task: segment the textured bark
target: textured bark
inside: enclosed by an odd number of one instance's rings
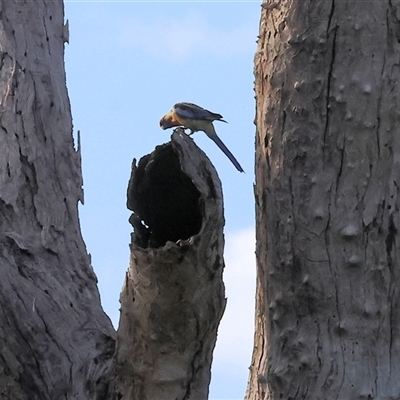
[[[63,23],[63,2],[0,1],[0,327],[0,398],[24,400],[91,399],[184,400],[205,400],[208,396],[211,360],[219,322],[226,303],[222,279],[223,263],[223,207],[221,186],[215,170],[190,138],[180,132],[174,133],[172,143],[160,147],[134,167],[128,193],[128,206],[135,211],[131,221],[135,228],[131,245],[131,263],[121,297],[122,308],[117,351],[115,351],[115,332],[101,307],[95,277],[80,232],[77,204],[82,198],[82,181],[79,149],[74,149],[70,108],[66,87],[63,56],[68,33]]]
[[[352,1],[325,0],[311,1],[286,0],[264,2],[255,65],[257,108],[256,192],[258,277],[255,345],[246,400],[277,399],[400,399],[400,306],[399,302],[400,268],[398,230],[400,226],[398,189],[400,168],[399,108],[400,4],[398,0]]]
[[[170,143],[159,147],[150,155],[143,157],[137,166],[133,165],[128,191],[128,207],[135,212],[130,219],[136,231],[132,235],[130,265],[121,297],[121,318],[118,332],[116,357],[117,365],[114,394],[117,398],[139,400],[158,400],[163,399],[186,400],[204,400],[208,398],[212,353],[216,340],[217,328],[225,307],[224,286],[222,281],[224,240],[223,235],[223,206],[221,185],[214,168],[192,140],[179,129],[173,135]]]
[[[63,25],[63,2],[7,0],[0,3],[0,290],[0,399],[94,399],[93,389],[100,393],[103,389],[94,383],[107,367],[113,351],[115,334],[110,322],[101,309],[95,276],[81,236],[76,202],[82,199],[82,182],[79,151],[74,151],[70,107],[66,89],[63,56],[67,31]]]

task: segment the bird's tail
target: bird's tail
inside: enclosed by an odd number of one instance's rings
[[[239,172],[244,172],[244,171],[240,164],[218,136],[217,136],[216,132],[214,135],[208,135],[217,145],[229,159],[233,164]]]

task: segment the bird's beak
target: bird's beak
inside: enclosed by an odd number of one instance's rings
[[[172,127],[177,126],[173,121],[171,117],[169,117],[163,116],[160,120],[160,127],[164,130],[165,130]]]

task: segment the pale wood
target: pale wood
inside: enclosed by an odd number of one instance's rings
[[[400,75],[399,14],[398,2],[380,0],[372,1],[308,1],[285,0],[278,2],[266,1],[262,12],[259,43],[255,61],[257,108],[256,194],[258,279],[255,345],[246,400],[283,399],[396,399],[400,397],[399,296],[400,265],[398,233],[400,225],[398,188],[400,183],[399,88]]]
[[[128,191],[128,207],[135,211],[131,219],[135,229],[131,244],[131,260],[121,298],[121,318],[118,331],[116,393],[124,394],[122,399],[147,400],[171,399],[178,400],[204,400],[208,398],[212,352],[215,345],[218,325],[226,304],[222,279],[224,238],[223,233],[223,206],[221,185],[217,175],[206,156],[179,128],[173,135],[170,143],[157,147],[152,154],[141,159],[138,165],[134,164]]]
[[[115,331],[101,307],[96,278],[80,232],[77,203],[83,200],[80,145],[74,149],[70,108],[66,87],[64,65],[64,42],[68,40],[68,25],[63,23],[63,3],[59,2],[10,0],[0,2],[0,341],[0,398],[22,400],[88,399],[93,400],[131,399],[136,400],[205,400],[208,396],[212,352],[216,342],[217,328],[226,304],[222,279],[224,238],[222,189],[215,170],[203,152],[180,130],[174,133],[171,143],[158,148],[133,170],[127,202],[137,213],[131,220],[135,228],[131,245],[131,263],[121,297],[122,309],[117,348]],[[166,173],[160,183],[153,171]],[[140,222],[144,218],[151,232]],[[148,209],[152,198],[156,207]],[[165,188],[171,196],[165,199]],[[146,183],[134,188],[135,183]]]
[[[24,400],[95,399],[94,392],[103,390],[96,382],[110,363],[115,340],[115,333],[108,318],[101,308],[96,279],[80,231],[77,208],[78,201],[82,199],[82,181],[79,149],[74,149],[70,108],[65,82],[64,61],[64,20],[62,2],[37,0],[33,1],[7,0],[0,3],[0,257],[0,398]]]

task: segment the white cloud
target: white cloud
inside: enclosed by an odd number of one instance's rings
[[[255,43],[257,32],[253,22],[233,27],[228,30],[224,30],[210,24],[201,13],[192,13],[178,19],[171,19],[171,17],[160,17],[150,21],[144,21],[137,19],[129,19],[119,25],[121,41],[125,44],[137,47],[156,58],[180,61],[188,59],[196,54],[221,56],[227,57],[245,53],[253,54],[255,50]]]

